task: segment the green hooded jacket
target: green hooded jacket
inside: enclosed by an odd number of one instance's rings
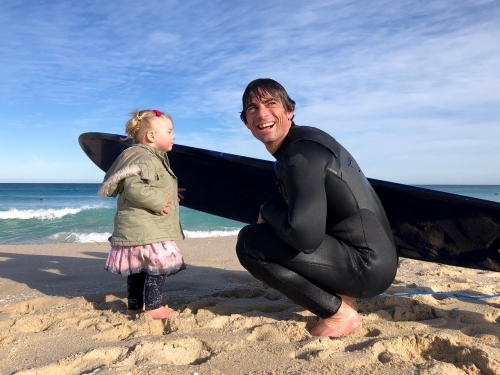
[[[140,144],[135,144],[121,153],[105,175],[103,183],[98,194],[105,197],[114,197],[119,196],[117,202],[117,211],[114,222],[114,231],[109,240],[112,246],[133,246],[174,240],[185,239],[179,219],[178,187],[177,179],[170,166],[167,154],[152,147]],[[169,199],[172,203],[168,214],[163,216],[159,214],[166,205]]]

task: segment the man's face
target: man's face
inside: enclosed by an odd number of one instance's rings
[[[279,147],[288,133],[291,126],[294,110],[287,111],[279,99],[273,97],[266,93],[260,100],[252,95],[249,100],[246,110],[246,126],[252,133],[255,138],[263,142],[269,152],[274,153]]]

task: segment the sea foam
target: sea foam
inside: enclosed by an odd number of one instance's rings
[[[108,242],[108,239],[112,234],[107,232],[99,233],[94,232],[92,233],[64,232],[60,232],[49,236],[50,242],[61,243],[79,243],[102,242]]]
[[[103,208],[105,207],[101,205],[94,205],[92,206],[84,206],[80,207],[72,208],[67,207],[59,209],[47,209],[25,210],[11,209],[7,211],[0,211],[0,220],[10,220],[14,219],[23,220],[33,219],[42,220],[52,220],[61,218],[68,215],[74,215],[82,211]]]
[[[97,232],[90,233],[68,232],[60,232],[52,235],[47,238],[51,241],[49,242],[62,243],[75,243],[108,242],[108,239],[112,234],[108,232],[99,233]],[[184,231],[186,238],[207,238],[212,237],[235,236],[239,233],[239,230],[222,231],[218,230],[216,231]]]
[[[236,229],[237,230],[220,231],[222,230],[208,231],[184,231],[186,238],[205,238],[213,237],[232,236],[237,236],[240,230]]]

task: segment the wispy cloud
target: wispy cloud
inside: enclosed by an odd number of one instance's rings
[[[136,108],[159,107],[173,115],[179,142],[223,151],[268,158],[260,144],[252,138],[239,119],[241,95],[247,83],[258,77],[271,77],[282,83],[297,103],[296,122],[319,127],[331,133],[353,153],[369,176],[408,183],[457,182],[500,183],[500,175],[492,175],[489,165],[500,163],[495,140],[500,139],[500,76],[497,69],[500,64],[500,4],[495,1],[438,1],[419,3],[404,0],[378,1],[323,1],[319,2],[279,1],[256,5],[250,2],[149,1],[145,2],[67,2],[54,0],[41,2],[15,1],[1,2],[0,13],[4,36],[0,48],[0,109],[23,127],[44,126],[48,136],[64,132],[68,137],[87,130],[121,133],[129,111]],[[0,156],[7,157],[11,150],[5,149]],[[74,155],[82,152],[75,146]]]

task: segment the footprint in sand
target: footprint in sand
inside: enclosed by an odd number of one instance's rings
[[[212,295],[187,304],[186,311],[196,315],[200,309],[208,310],[217,315],[223,315],[227,316],[235,314],[245,314],[252,315],[281,312],[288,310],[297,306],[280,294],[258,288],[246,289],[242,288],[223,290]]]
[[[500,326],[497,324],[472,324],[474,325],[469,325],[459,330],[464,334],[478,340],[484,344],[494,346],[500,344]]]
[[[290,355],[291,358],[295,358],[303,360],[310,362],[323,361],[328,360],[328,357],[337,355],[339,353],[345,353],[346,349],[346,342],[343,340],[332,340],[325,338],[313,338],[312,340],[304,342],[301,346],[300,344],[297,349],[292,353]]]
[[[86,373],[94,373],[98,369],[105,367],[111,368],[134,367],[143,365],[155,365],[159,363],[175,365],[199,365],[209,360],[213,354],[207,344],[201,340],[190,338],[166,342],[154,342],[146,341],[131,347],[114,347],[95,349],[83,354],[78,354],[49,365],[15,373],[18,375],[42,375]]]
[[[282,321],[274,321],[274,322],[261,325],[252,329],[250,334],[246,339],[250,341],[269,341],[279,343],[299,342],[311,338],[306,328],[306,322],[296,322],[290,321],[286,322]]]
[[[165,342],[150,342],[148,341],[138,344],[130,354],[128,362],[132,359],[135,364],[158,363],[162,363],[174,365],[199,365],[209,360],[212,355],[212,352],[208,344],[201,340],[193,338],[188,338]]]
[[[479,313],[472,313],[465,311],[460,312],[455,316],[455,320],[460,323],[465,324],[483,324],[492,323],[492,325],[496,325],[496,324],[500,319],[500,311],[489,306],[483,310]]]
[[[36,333],[40,332],[45,331],[51,327],[55,323],[56,318],[51,314],[47,316],[30,316],[21,318],[15,321],[13,328],[21,332],[28,333]]]
[[[5,345],[9,344],[13,342],[17,336],[17,332],[13,329],[8,329],[0,331],[0,343],[5,349]]]
[[[178,318],[159,320],[155,320],[148,316],[143,314],[131,319],[120,314],[104,322],[100,323],[94,327],[99,332],[92,337],[99,340],[108,341],[122,341],[130,338],[134,338],[154,336],[162,336],[170,334],[178,329]]]
[[[360,313],[368,314],[367,320],[374,320],[379,318],[401,322],[402,321],[423,321],[443,318],[447,316],[447,312],[436,308],[429,304],[436,303],[436,300],[427,296],[422,296],[417,299],[407,298],[400,298],[392,296],[387,297],[377,297],[370,300],[360,301],[358,304]],[[371,316],[373,314],[376,316]]]
[[[225,311],[220,305],[215,313],[212,308],[208,309],[199,309],[196,314],[191,314],[184,311],[179,322],[179,330],[181,331],[192,330],[193,319],[197,328],[221,329],[233,332],[243,331],[255,328],[264,324],[271,324],[276,322],[276,318],[263,316],[262,313],[248,314],[238,314],[238,313],[222,315],[219,311]]]
[[[495,374],[500,373],[500,362],[496,359],[500,357],[500,349],[488,347],[477,343],[471,339],[465,339],[454,334],[441,334],[440,336],[423,334],[399,337],[395,339],[376,342],[373,346],[374,353],[382,363],[386,363],[398,358],[418,363],[429,363],[429,361],[437,361],[451,364],[458,369],[467,370],[467,373],[474,373]]]

